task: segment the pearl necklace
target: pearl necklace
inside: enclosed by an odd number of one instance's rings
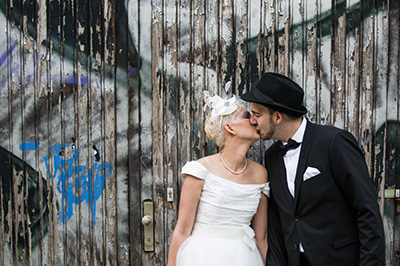
[[[220,153],[220,158],[225,168],[232,173],[237,175],[238,174],[242,174],[240,173],[244,172],[247,167],[247,159],[245,159],[245,164],[242,170],[237,172],[235,171],[234,171],[227,166],[222,156],[222,153]]]

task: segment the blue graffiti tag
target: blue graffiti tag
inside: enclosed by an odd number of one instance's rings
[[[77,165],[77,161],[79,157],[79,151],[72,145],[64,143],[49,147],[49,151],[53,154],[53,169],[50,169],[49,161],[50,163],[49,157],[44,157],[45,164],[50,178],[58,178],[57,185],[57,190],[62,196],[61,207],[62,211],[59,214],[59,220],[64,223],[70,219],[73,214],[74,204],[78,204],[86,201],[89,205],[90,211],[93,218],[94,224],[96,224],[96,203],[102,194],[105,181],[111,174],[112,170],[112,165],[109,163],[99,163],[99,152],[96,148],[95,156],[93,159],[92,167],[88,168],[84,165]],[[23,143],[20,147],[21,150],[28,150],[37,149],[38,145],[37,143]]]

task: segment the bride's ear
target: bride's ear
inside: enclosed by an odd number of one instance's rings
[[[231,125],[227,123],[227,124],[224,125],[225,130],[229,133],[233,135],[236,135],[236,133],[232,126]]]

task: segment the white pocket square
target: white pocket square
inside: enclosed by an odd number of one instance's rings
[[[316,168],[308,166],[303,176],[303,181],[305,181],[321,173],[320,172],[317,168]]]

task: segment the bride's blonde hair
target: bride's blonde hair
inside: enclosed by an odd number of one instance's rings
[[[208,138],[220,148],[223,149],[224,147],[225,142],[224,125],[227,124],[234,123],[237,117],[240,112],[247,109],[246,106],[242,100],[236,100],[235,103],[237,107],[235,111],[229,114],[225,115],[223,115],[218,119],[211,121],[210,116],[211,118],[211,111],[208,112],[205,124],[205,131]]]

